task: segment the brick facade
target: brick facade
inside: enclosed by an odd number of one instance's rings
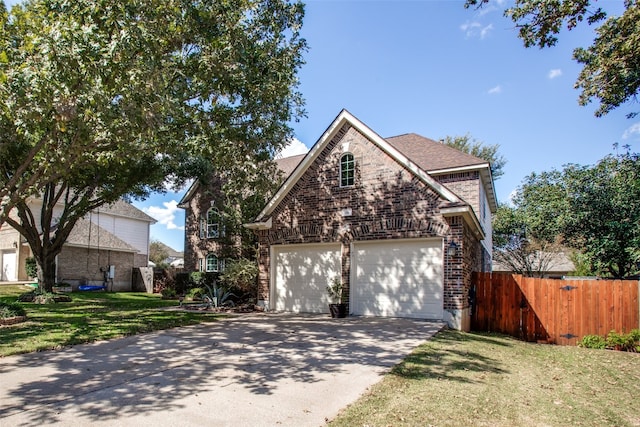
[[[108,265],[115,265],[115,276],[109,286],[109,290],[116,291],[131,291],[132,276],[135,259],[135,254],[125,252],[91,249],[76,247],[67,247],[58,255],[57,262],[57,277],[59,282],[68,282],[75,290],[80,284],[98,285],[102,285],[104,281],[104,276],[100,269],[106,269]]]
[[[240,254],[240,238],[226,233],[216,238],[206,236],[206,230],[201,230],[202,221],[206,221],[206,216],[209,209],[215,208],[223,215],[224,205],[224,196],[221,190],[223,184],[219,179],[213,178],[205,185],[199,184],[199,190],[181,206],[185,211],[185,234],[184,257],[184,270],[189,271],[198,271],[200,267],[200,260],[205,260],[208,254],[214,254],[220,259],[237,258]]]
[[[342,279],[348,290],[350,275],[350,243],[358,241],[416,238],[442,238],[444,250],[444,311],[452,325],[459,328],[469,328],[464,316],[468,308],[468,293],[472,272],[480,268],[481,244],[461,216],[444,217],[441,212],[444,201],[438,192],[418,178],[355,128],[346,123],[327,144],[270,215],[272,225],[270,229],[256,231],[259,241],[259,299],[268,302],[271,276],[270,246],[277,244],[336,242],[342,243]],[[352,153],[356,159],[355,186],[341,187],[339,182],[340,158],[346,152]],[[478,189],[479,175],[468,174],[463,177],[443,177],[443,181],[454,182],[457,190],[473,199],[473,188]],[[459,247],[456,254],[449,254],[449,244],[452,240]]]

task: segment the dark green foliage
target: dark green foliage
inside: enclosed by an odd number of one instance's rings
[[[598,335],[586,335],[576,344],[580,347],[594,349],[605,349],[607,344],[606,339]]]
[[[496,251],[515,239],[542,244],[560,244],[574,249],[582,254],[581,261],[582,268],[590,268],[593,273],[612,278],[623,278],[637,274],[640,260],[640,174],[640,160],[637,154],[625,154],[606,157],[593,166],[567,165],[560,171],[534,173],[526,178],[513,199],[514,208],[501,208],[494,219],[494,238]]]
[[[28,277],[31,278],[36,278],[37,276],[37,263],[34,257],[29,257],[25,259],[25,271]]]
[[[39,284],[50,292],[55,282],[55,259],[77,222],[90,211],[119,199],[143,198],[154,191],[165,191],[167,183],[175,188],[206,172],[205,164],[226,177],[225,190],[232,206],[250,189],[272,180],[273,156],[292,136],[291,122],[304,114],[297,73],[303,62],[306,41],[299,35],[305,10],[302,3],[282,0],[211,1],[207,2],[143,0],[134,2],[75,0],[35,0],[19,3],[0,15],[0,136],[0,225],[4,220],[23,235],[38,264]],[[27,199],[38,194],[42,203],[35,215]]]
[[[258,267],[256,262],[244,258],[231,261],[226,267],[225,272],[220,276],[220,281],[227,286],[237,288],[246,294],[251,294],[255,296],[257,293],[257,287]]]
[[[635,329],[627,333],[619,333],[613,330],[608,333],[606,337],[595,335],[586,335],[578,342],[578,346],[586,348],[597,349],[605,349],[632,352],[640,352],[640,329]]]
[[[24,308],[19,304],[15,303],[8,303],[0,301],[0,319],[4,319],[21,316],[25,316],[26,312]]]
[[[185,272],[175,273],[175,290],[178,295],[185,295],[188,291],[193,285],[191,280],[190,273]]]

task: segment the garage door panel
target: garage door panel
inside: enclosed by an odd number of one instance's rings
[[[273,259],[275,275],[275,283],[274,308],[279,311],[286,311],[306,313],[328,313],[329,298],[325,289],[335,277],[340,277],[340,268],[341,250],[340,245],[297,245],[275,246]]]
[[[352,290],[353,314],[362,315],[431,318],[442,318],[443,305],[442,240],[419,240],[413,241],[403,240],[377,242],[355,243],[352,251],[355,274]]]

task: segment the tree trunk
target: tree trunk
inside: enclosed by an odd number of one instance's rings
[[[56,281],[56,257],[57,253],[43,249],[41,254],[34,254],[34,257],[38,265],[38,278],[39,290],[47,292],[52,292]]]

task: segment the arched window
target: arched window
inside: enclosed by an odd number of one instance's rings
[[[353,186],[355,181],[355,160],[353,154],[349,153],[342,154],[340,161],[340,186],[343,187],[349,186]]]
[[[221,232],[220,215],[218,210],[214,208],[210,208],[207,212],[206,221],[206,232],[207,238],[217,238],[221,237]]]

